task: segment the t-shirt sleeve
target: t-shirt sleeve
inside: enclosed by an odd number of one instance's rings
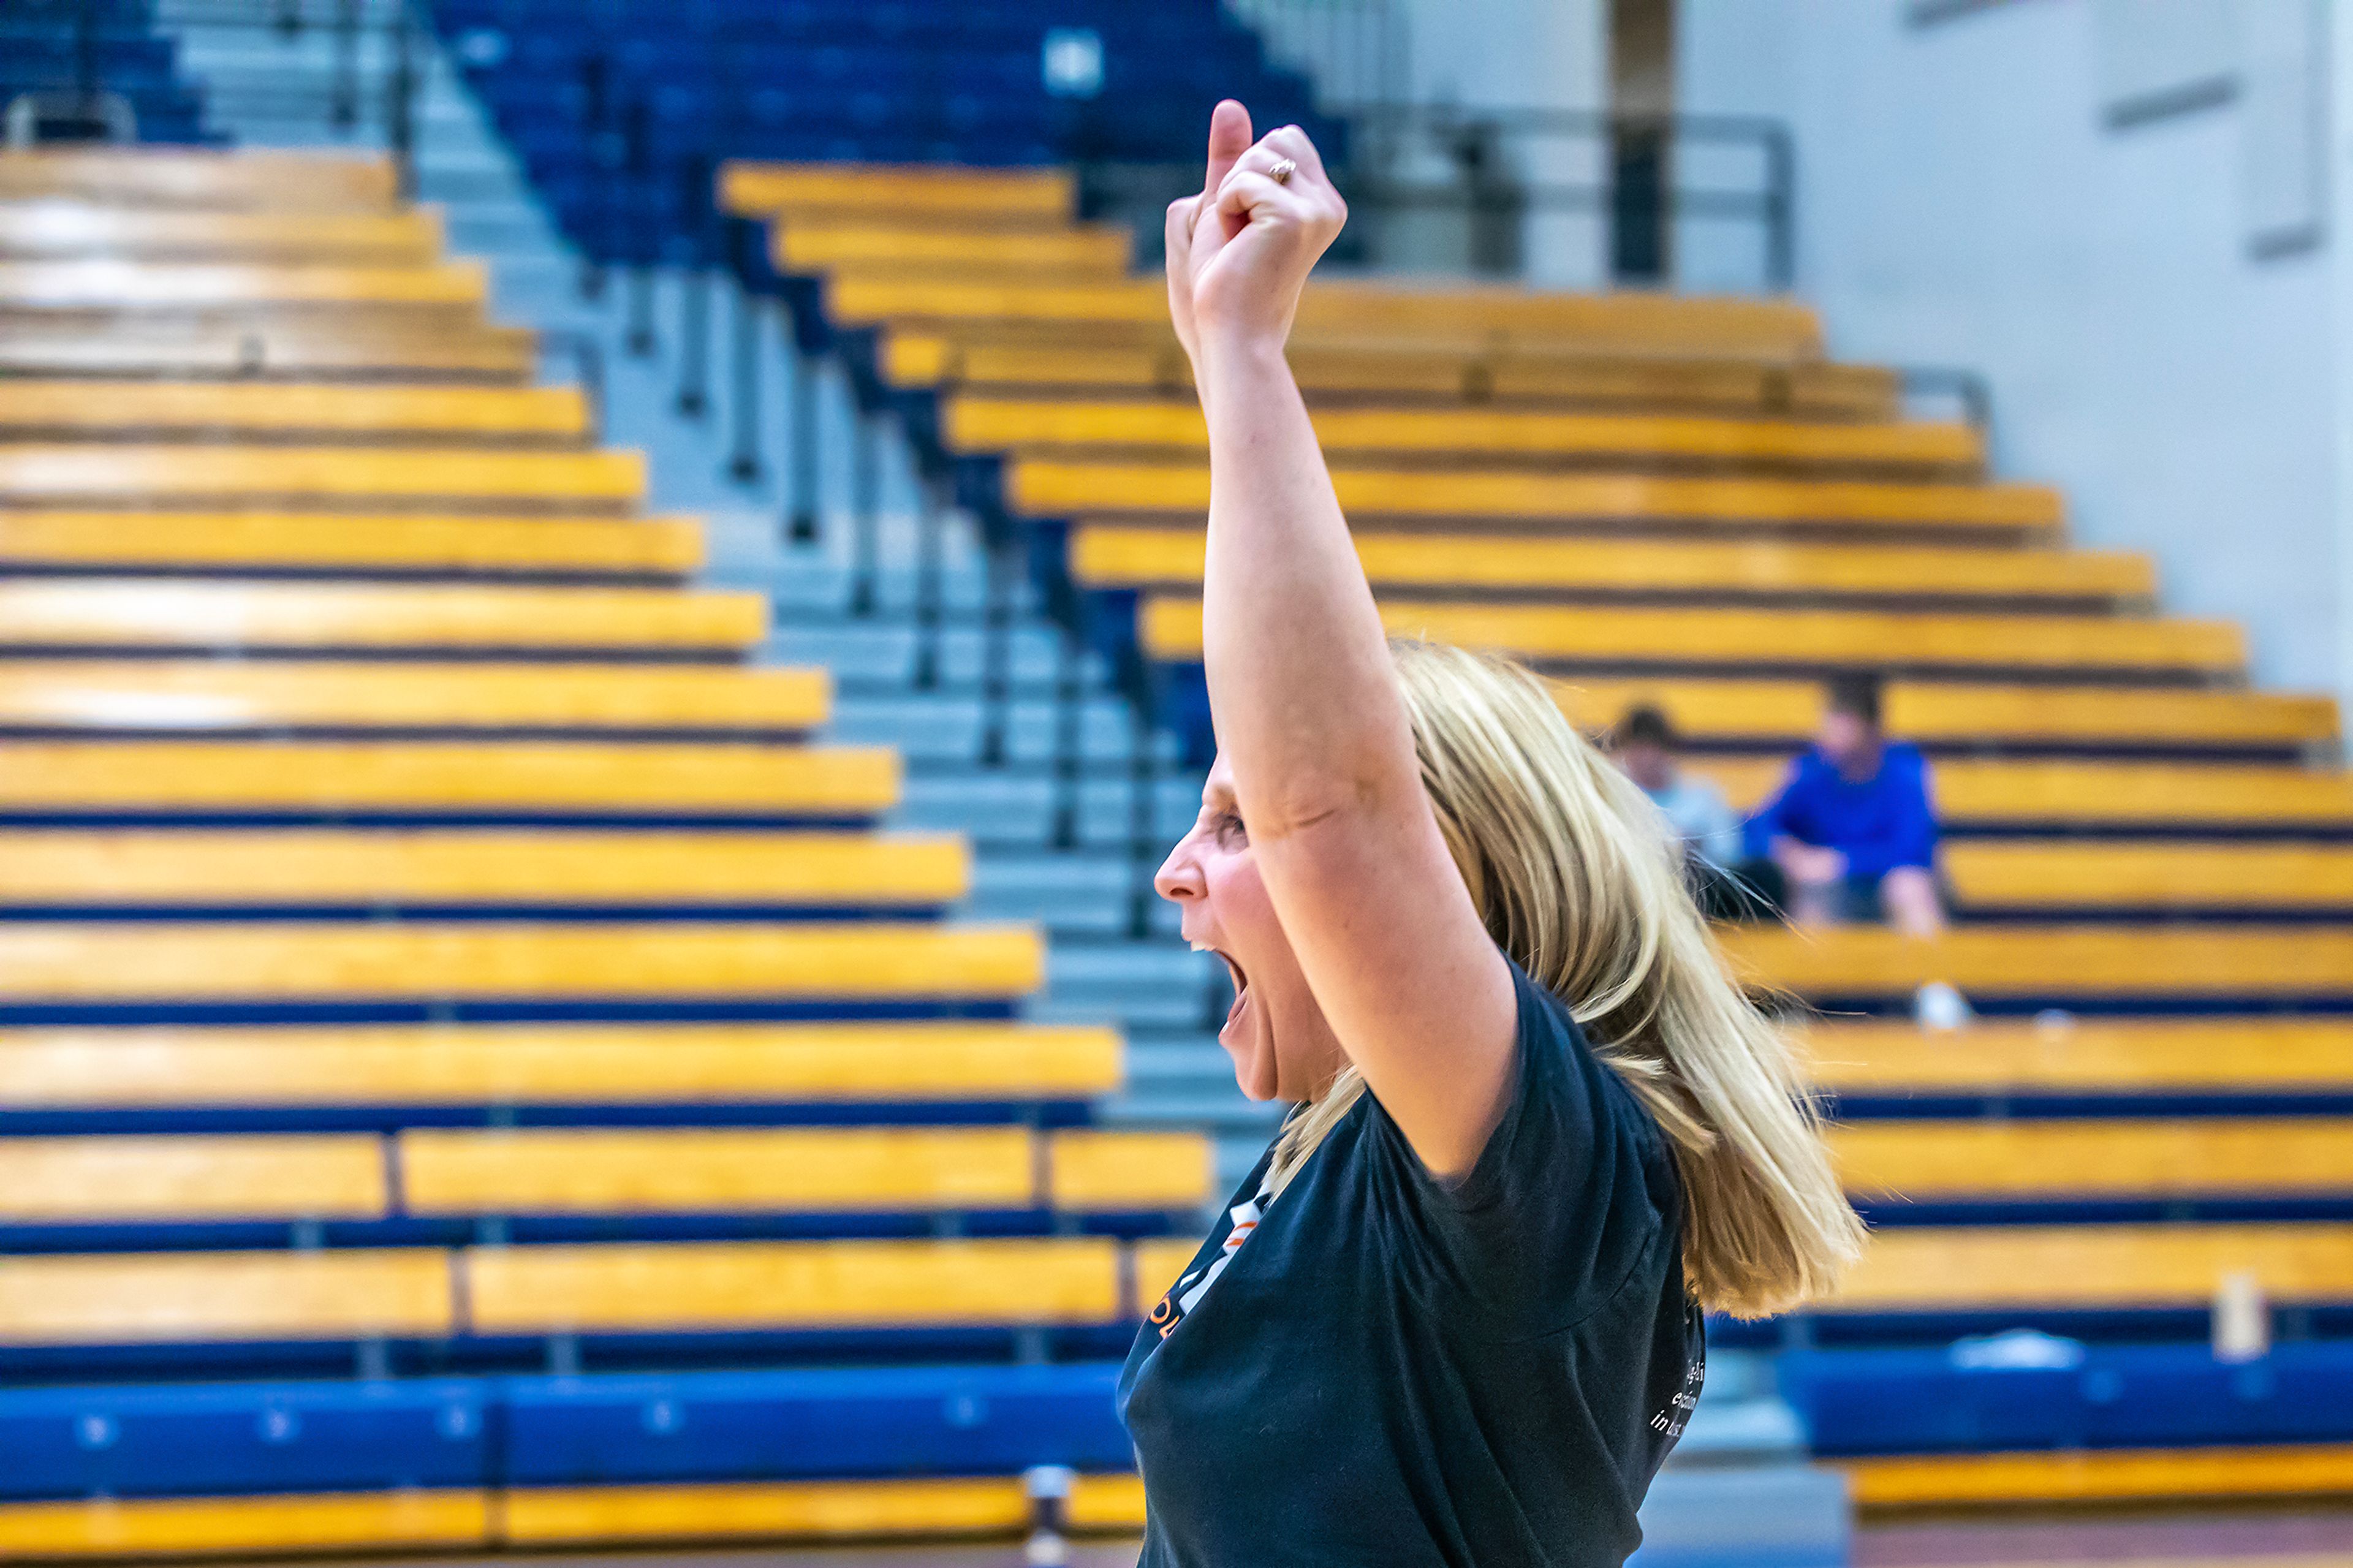
[[[1373,1188],[1368,1220],[1385,1232],[1387,1247],[1406,1282],[1449,1306],[1483,1315],[1498,1337],[1531,1337],[1572,1326],[1606,1301],[1657,1238],[1671,1195],[1661,1191],[1662,1150],[1648,1114],[1591,1051],[1563,1004],[1512,965],[1519,1012],[1514,1082],[1504,1115],[1471,1172],[1458,1184],[1433,1178],[1377,1098],[1369,1109]]]

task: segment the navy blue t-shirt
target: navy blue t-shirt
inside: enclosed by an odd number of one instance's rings
[[[1703,1319],[1683,1285],[1680,1183],[1656,1122],[1588,1047],[1561,1003],[1514,967],[1518,1009],[1515,1080],[1504,1116],[1470,1175],[1452,1188],[1432,1178],[1374,1096],[1364,1094],[1278,1196],[1257,1207],[1271,1150],[1236,1194],[1229,1212],[1139,1334],[1120,1378],[1119,1397],[1145,1486],[1148,1519],[1140,1568],[1267,1568],[1280,1564],[1619,1565],[1640,1542],[1635,1510],[1697,1398],[1704,1370]]]

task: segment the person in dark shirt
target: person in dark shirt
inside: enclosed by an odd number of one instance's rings
[[[1946,923],[1935,878],[1937,829],[1926,760],[1915,747],[1884,738],[1880,685],[1869,677],[1848,677],[1831,682],[1815,744],[1793,762],[1781,787],[1746,825],[1747,851],[1779,867],[1787,884],[1788,914],[1799,925],[1883,919],[1906,934],[1926,939],[1940,935]]]
[[[1701,1392],[1704,1308],[1762,1314],[1827,1289],[1860,1247],[1861,1227],[1841,1194],[1784,1043],[1735,984],[1683,882],[1679,852],[1649,799],[1577,732],[1527,670],[1454,648],[1388,645],[1282,348],[1307,274],[1345,216],[1306,136],[1288,126],[1252,144],[1247,113],[1229,101],[1216,109],[1204,193],[1169,209],[1169,300],[1208,416],[1212,478],[1204,589],[1204,664],[1219,748],[1197,822],[1157,873],[1190,941],[1226,962],[1235,997],[1219,1036],[1246,1093],[1295,1107],[1216,1227],[1147,1315],[1118,1383],[1147,1499],[1147,1568],[1559,1564],[1617,1568],[1640,1542],[1636,1508]]]

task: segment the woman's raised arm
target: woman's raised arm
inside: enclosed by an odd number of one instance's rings
[[[1283,348],[1307,273],[1344,224],[1346,210],[1306,135],[1290,126],[1251,145],[1248,113],[1229,100],[1215,110],[1205,192],[1170,207],[1167,261],[1173,320],[1194,364],[1208,429],[1212,481],[1204,597],[1205,663],[1211,709],[1260,874],[1313,993],[1343,1047],[1433,1175],[1466,1175],[1497,1122],[1510,1085],[1516,1004],[1508,965],[1483,928],[1421,788],[1408,718],[1377,611]]]

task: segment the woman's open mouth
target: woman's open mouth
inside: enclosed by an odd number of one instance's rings
[[[1227,968],[1234,996],[1220,1032],[1230,1026],[1241,1011],[1248,985],[1246,973],[1240,965],[1228,954],[1204,942],[1195,942],[1191,944],[1195,951],[1210,952],[1223,962]]]

